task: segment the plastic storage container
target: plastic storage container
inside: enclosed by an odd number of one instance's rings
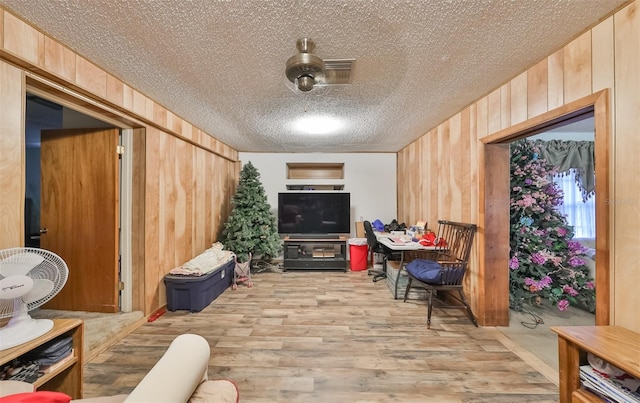
[[[348,244],[349,242],[350,266],[352,271],[359,271],[367,269],[367,261],[368,247],[366,238],[350,238]]]
[[[188,310],[191,312],[198,312],[208,305],[228,288],[232,284],[235,265],[235,261],[231,260],[219,268],[205,275],[201,276],[169,275],[164,276],[164,281],[167,293],[167,308],[169,311],[182,310]]]

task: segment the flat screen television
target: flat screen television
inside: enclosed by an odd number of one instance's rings
[[[284,193],[278,193],[278,233],[283,234],[342,234],[351,232],[350,201],[350,194],[342,192],[310,192]]]

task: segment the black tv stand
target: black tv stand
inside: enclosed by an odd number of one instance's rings
[[[347,238],[328,234],[314,235],[305,234],[303,239],[296,235],[292,235],[284,239],[284,271],[293,270],[338,270],[347,271],[346,248]]]
[[[288,238],[295,239],[340,239],[340,235],[338,234],[291,234]]]

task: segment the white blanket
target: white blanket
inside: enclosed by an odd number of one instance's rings
[[[174,275],[178,275],[201,276],[210,273],[235,258],[235,254],[233,252],[224,250],[221,243],[218,242],[213,244],[213,246],[194,258],[190,260],[182,265],[170,270],[169,274]]]

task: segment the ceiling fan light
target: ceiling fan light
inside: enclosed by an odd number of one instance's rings
[[[303,75],[297,79],[297,86],[300,91],[307,92],[313,89],[314,83],[314,78],[311,76],[307,75]]]

